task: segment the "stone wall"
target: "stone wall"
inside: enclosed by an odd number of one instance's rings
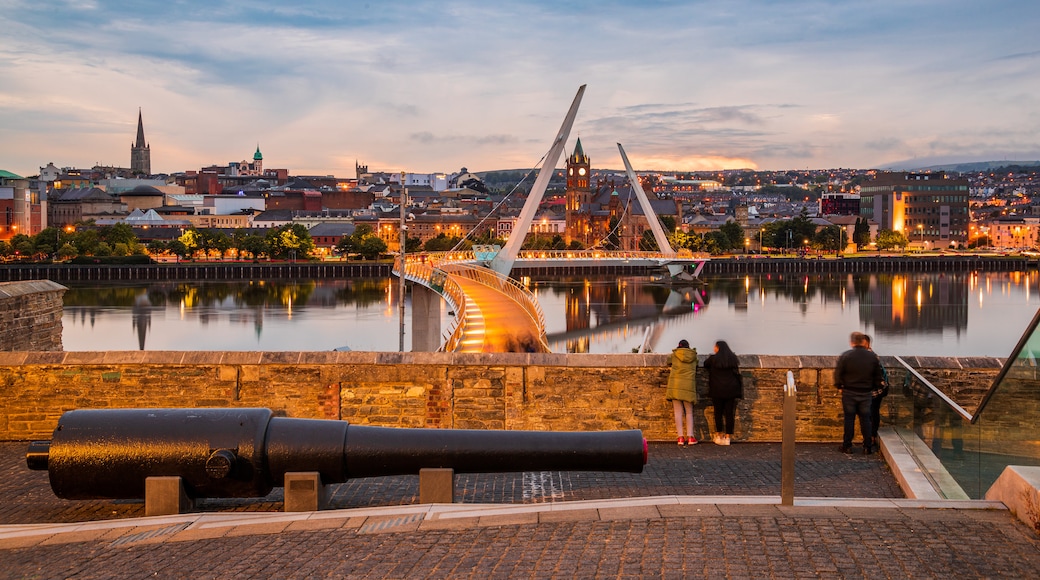
[[[28,281],[0,283],[0,351],[62,351],[62,318],[64,286],[48,280],[34,280]]]
[[[668,354],[589,355],[318,352],[130,352],[0,352],[0,440],[48,439],[64,411],[80,408],[210,407],[265,407],[289,417],[349,420],[353,423],[400,427],[532,430],[609,430],[639,428],[649,440],[670,440],[675,438],[671,404],[663,396],[668,370]],[[797,439],[805,441],[839,441],[842,423],[839,393],[832,387],[834,357],[802,357],[741,355],[746,392],[738,407],[736,440],[746,441],[780,441],[783,393],[787,372],[793,370],[798,387]],[[909,363],[952,380],[965,376],[970,382],[993,378],[1002,362],[998,359],[956,359],[908,359]],[[697,437],[709,439],[713,428],[711,403],[706,400],[705,376],[698,377],[702,400],[697,406]]]

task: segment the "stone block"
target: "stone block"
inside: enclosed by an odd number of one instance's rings
[[[328,493],[327,486],[323,485],[319,472],[289,472],[284,475],[284,512],[301,512],[318,511],[325,508],[328,503]]]
[[[421,504],[438,503],[454,503],[455,480],[454,475],[454,470],[450,468],[422,468],[419,474],[419,500]]]
[[[1016,517],[1027,525],[1035,532],[1040,533],[1040,466],[1007,466],[998,478],[985,494],[985,500],[1002,501]]]
[[[155,476],[146,478],[145,487],[145,516],[175,515],[188,512],[194,509],[194,502],[187,494],[184,488],[182,478],[175,476]]]

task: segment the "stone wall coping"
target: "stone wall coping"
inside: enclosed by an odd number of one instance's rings
[[[461,366],[548,366],[592,368],[601,367],[666,367],[669,363],[670,354],[650,353],[626,354],[493,353],[389,352],[335,351],[264,352],[246,351],[81,351],[53,352],[34,351],[30,352],[0,352],[0,366],[35,365],[102,365],[125,364],[240,365],[330,365],[351,364]],[[807,355],[791,356],[746,354],[740,355],[741,367],[769,369],[820,369],[833,367],[838,355]],[[926,357],[902,356],[903,360],[915,368],[940,369],[1000,369],[1005,359],[993,357]],[[884,367],[899,367],[893,356],[881,356]],[[709,355],[698,355],[701,365]]]
[[[27,281],[0,282],[0,299],[17,297],[32,294],[50,292],[63,292],[67,290],[66,287],[50,280],[25,280]]]

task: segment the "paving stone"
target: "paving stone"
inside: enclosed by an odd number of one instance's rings
[[[551,484],[533,493],[521,474],[466,474],[458,476],[459,502],[544,506],[546,510],[509,513],[440,518],[426,507],[407,508],[418,499],[418,477],[366,478],[331,487],[334,509],[367,508],[365,512],[317,512],[304,519],[242,524],[205,515],[199,524],[177,531],[178,519],[149,526],[98,528],[65,536],[78,541],[43,544],[51,535],[15,536],[0,540],[4,577],[97,577],[286,578],[343,577],[359,578],[452,577],[776,578],[1037,577],[1040,570],[1040,538],[1005,510],[878,507],[859,501],[849,505],[776,506],[779,489],[779,444],[742,444],[728,447],[702,446],[677,451],[672,445],[651,445],[650,463],[642,474],[564,472],[551,474]],[[0,525],[58,523],[140,517],[144,504],[136,502],[58,500],[50,491],[46,475],[24,469],[24,444],[0,443],[0,491],[10,500],[0,508]],[[880,456],[841,457],[830,445],[799,444],[796,466],[796,498],[901,498],[901,493]],[[281,490],[262,499],[200,501],[200,513],[263,512],[281,518]],[[662,497],[656,505],[626,505],[610,502],[564,510],[564,501]],[[703,496],[709,503],[691,503],[690,496]],[[725,501],[746,495],[744,504]]]
[[[526,524],[537,524],[539,520],[539,514],[536,512],[525,512],[521,513],[480,516],[478,520],[478,525],[483,526],[506,526]]]
[[[599,519],[599,510],[595,509],[567,509],[569,510],[547,511],[539,513],[539,523],[566,522],[597,520]]]
[[[349,518],[328,518],[326,519],[309,519],[293,521],[285,529],[289,531],[308,531],[317,530],[336,529],[344,527],[349,522]]]
[[[656,506],[633,506],[629,507],[599,508],[599,519],[604,521],[613,520],[626,520],[655,519],[660,517],[660,513]]]
[[[669,504],[658,506],[658,510],[662,517],[668,518],[681,517],[722,517],[722,512],[714,504]]]
[[[717,506],[724,517],[758,517],[762,516],[767,517],[777,517],[781,515],[777,505],[750,505],[728,504],[721,504]]]

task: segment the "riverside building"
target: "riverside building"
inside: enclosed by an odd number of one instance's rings
[[[860,215],[879,224],[879,228],[902,232],[912,246],[925,249],[942,248],[965,245],[968,241],[970,218],[968,201],[969,187],[968,179],[949,179],[944,172],[928,173],[879,173],[874,180],[865,183],[861,186],[860,201]]]

